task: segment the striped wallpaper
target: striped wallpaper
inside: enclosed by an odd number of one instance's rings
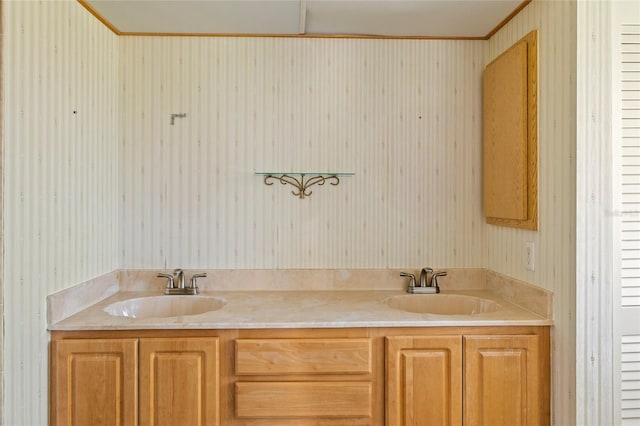
[[[577,49],[576,156],[577,160],[576,201],[576,392],[577,403],[576,424],[621,424],[615,420],[612,404],[619,399],[614,392],[613,367],[614,337],[612,321],[612,293],[616,286],[613,279],[613,221],[610,212],[612,204],[612,128],[611,105],[612,97],[611,82],[611,18],[612,2],[578,2],[577,7]]]
[[[562,425],[575,424],[575,303],[576,261],[575,257],[576,231],[576,86],[576,3],[565,1],[534,1],[489,40],[486,46],[485,63],[489,63],[498,55],[533,29],[538,29],[538,102],[539,232],[487,226],[488,268],[512,277],[541,286],[554,292],[553,368],[552,402],[553,424]],[[531,240],[536,246],[536,272],[527,271],[524,266],[524,243]]]
[[[4,352],[4,425],[45,425],[47,421],[47,369],[48,357],[45,298],[49,294],[115,269],[119,234],[118,215],[118,97],[117,38],[76,2],[66,1],[3,1],[4,128],[3,157],[4,199]]]
[[[535,1],[489,41],[451,41],[230,38],[116,37],[74,1],[3,1],[5,106],[3,163],[5,256],[4,289],[6,335],[4,344],[5,424],[46,424],[46,345],[45,295],[119,268],[305,268],[486,267],[555,291],[556,326],[554,330],[554,424],[574,423],[575,334],[572,321],[575,286],[575,84],[575,3]],[[539,28],[540,233],[485,226],[481,208],[481,73],[484,65],[531,29]],[[310,171],[354,172],[337,186],[314,187],[312,196],[300,201],[281,185],[265,186],[256,171]],[[537,271],[528,274],[522,266],[522,245],[528,239],[537,243]],[[171,114],[187,113],[170,125]]]
[[[120,41],[122,150],[122,267],[127,268],[315,268],[420,267],[428,264],[441,267],[483,266],[485,262],[485,232],[481,209],[481,75],[483,60],[483,41],[435,41],[251,38],[122,37]],[[291,187],[265,186],[257,171],[318,171],[353,172],[356,176],[343,178],[339,186],[314,187],[311,197],[301,200],[291,195]],[[170,125],[170,115],[187,113]]]

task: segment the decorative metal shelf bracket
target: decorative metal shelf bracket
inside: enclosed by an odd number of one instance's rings
[[[264,175],[264,183],[270,186],[274,184],[274,181],[278,181],[283,185],[292,185],[296,190],[291,191],[293,195],[301,199],[310,196],[313,192],[308,189],[312,186],[317,185],[321,186],[328,182],[333,186],[337,186],[340,182],[340,176],[352,176],[354,173],[272,173],[258,172],[257,175]]]

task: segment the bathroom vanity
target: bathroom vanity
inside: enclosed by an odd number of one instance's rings
[[[52,336],[51,418],[53,424],[132,425],[410,425],[538,425],[549,424],[549,327],[510,326],[506,327],[462,327],[226,330],[54,332]]]
[[[403,290],[212,292],[183,303],[171,296],[159,296],[157,291],[117,293],[51,326],[50,413],[51,425],[271,425],[284,426],[317,425],[548,425],[550,421],[550,319],[510,302],[488,289],[460,290],[431,295],[406,295]]]

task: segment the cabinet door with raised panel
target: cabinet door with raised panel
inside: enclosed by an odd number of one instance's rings
[[[530,426],[548,424],[549,420],[543,406],[546,396],[543,366],[547,365],[541,357],[540,345],[541,346],[540,336],[535,335],[465,336],[465,365],[464,369],[465,393],[464,401],[465,411],[465,424],[484,426]]]
[[[62,426],[132,426],[137,425],[138,384],[137,353],[138,343],[137,339],[72,339],[52,341],[51,372],[51,424]]]
[[[189,337],[185,338],[156,338],[140,339],[140,426],[146,426],[211,426],[219,424],[219,353],[218,338],[202,338]]]
[[[462,336],[434,336],[432,337],[387,337],[386,359],[387,379],[386,398],[387,426],[421,426],[462,425]]]

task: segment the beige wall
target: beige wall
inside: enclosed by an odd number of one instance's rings
[[[574,330],[575,256],[575,3],[535,1],[489,42],[218,38],[117,38],[72,0],[50,2],[3,2],[5,31],[4,72],[6,93],[4,155],[5,283],[6,328],[5,353],[5,424],[44,424],[46,420],[46,344],[44,296],[119,267],[295,268],[419,267],[427,264],[443,267],[487,267],[555,291],[556,326],[554,330],[554,424],[574,423],[575,334]],[[483,225],[480,195],[480,78],[483,65],[535,26],[540,30],[539,142],[540,146],[540,232],[514,231]],[[266,187],[254,171],[321,170],[356,172],[337,187],[317,187],[311,197],[300,201],[279,185]],[[537,243],[538,260],[536,273],[524,273],[521,248],[528,239]],[[185,112],[188,116],[169,126],[170,114]]]
[[[622,398],[620,391],[621,368],[620,363],[620,328],[614,325],[615,306],[619,306],[620,264],[616,265],[616,254],[621,252],[614,242],[622,234],[613,227],[617,220],[611,211],[621,210],[614,201],[619,196],[620,188],[613,184],[621,178],[615,171],[613,154],[619,144],[612,135],[616,125],[613,101],[620,100],[622,92],[611,88],[615,65],[614,55],[620,48],[612,43],[616,36],[612,10],[624,2],[583,2],[577,2],[577,99],[576,108],[577,134],[576,140],[577,174],[576,227],[578,231],[576,241],[576,424],[623,424],[620,418]],[[634,386],[624,386],[632,393]],[[637,324],[637,319],[633,319],[630,324]]]
[[[184,267],[195,268],[313,268],[420,267],[428,264],[440,267],[484,266],[485,262],[485,236],[480,201],[481,145],[481,77],[484,42],[257,38],[195,38],[123,37],[120,42],[122,122],[122,225],[122,266],[141,268]],[[255,171],[323,171],[356,172],[354,177],[344,178],[338,187],[315,187],[311,196],[301,201],[290,194],[291,187],[266,186]],[[171,113],[187,113],[187,117],[170,124]]]
[[[553,423],[559,425],[575,424],[575,313],[576,176],[576,3],[567,1],[534,1],[495,35],[486,45],[485,63],[489,63],[499,54],[533,29],[538,29],[538,97],[539,231],[535,232],[491,226],[487,228],[488,267],[502,273],[541,286],[554,292],[553,369]],[[536,244],[537,262],[535,273],[524,269],[524,244],[528,240]]]
[[[4,275],[5,339],[4,343],[5,425],[44,425],[47,421],[47,366],[48,358],[45,299],[48,294],[115,269],[118,241],[118,163],[117,38],[76,2],[66,1],[3,1],[4,50],[3,55],[5,89],[3,167],[4,189]]]

